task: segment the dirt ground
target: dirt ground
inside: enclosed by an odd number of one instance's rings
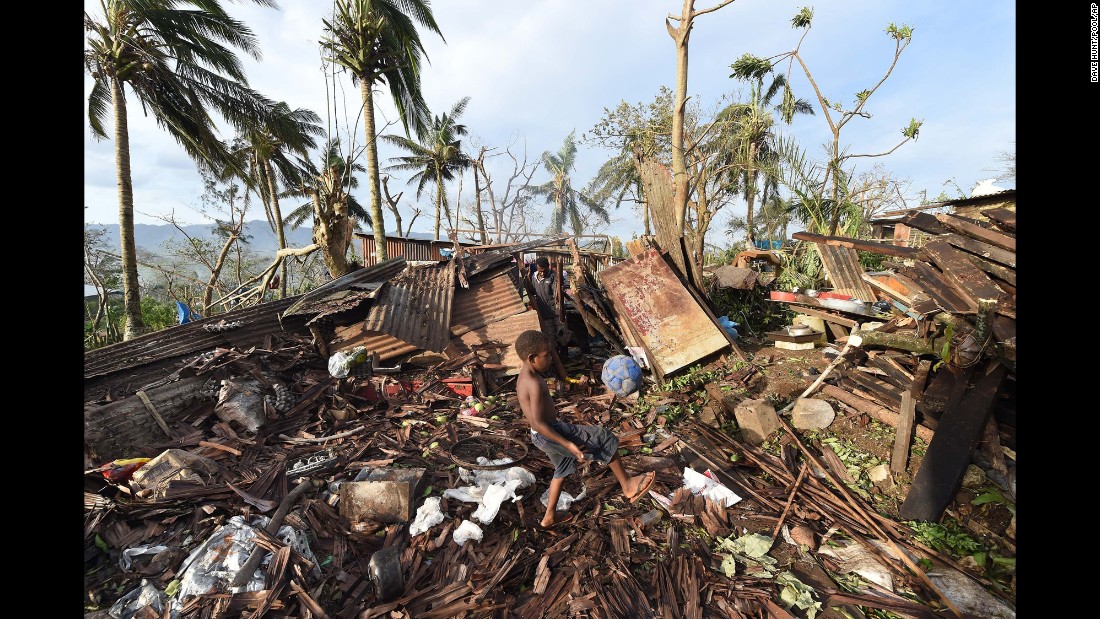
[[[1006,494],[979,466],[972,464],[954,499],[944,512],[943,522],[955,524],[998,556],[1015,559],[1015,496],[1010,494],[1011,502],[975,500],[991,491]],[[825,355],[826,347],[795,351],[775,348],[770,340],[743,338],[739,342],[741,349],[761,371],[763,378],[750,382],[748,397],[769,400],[779,409],[803,393],[829,365],[831,359]],[[802,440],[819,448],[825,443],[851,450],[851,456],[864,466],[875,461],[889,465],[895,439],[895,429],[826,397],[816,394],[832,404],[837,415],[833,423],[823,431],[803,433]],[[894,484],[873,484],[861,477],[869,502],[880,513],[896,520],[914,476],[921,466],[926,445],[921,439],[914,439],[906,473],[894,477]],[[966,556],[960,563],[965,567],[971,567],[976,575],[983,575],[983,571]],[[985,463],[980,453],[976,453],[975,461]],[[1010,585],[1014,593],[1015,580],[1013,575]]]

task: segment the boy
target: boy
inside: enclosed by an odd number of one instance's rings
[[[547,385],[540,375],[551,368],[550,341],[542,331],[528,330],[520,334],[515,343],[515,349],[523,364],[517,380],[516,390],[520,406],[529,425],[533,444],[547,454],[555,469],[550,483],[547,510],[539,525],[545,529],[574,520],[572,513],[559,521],[556,517],[556,507],[565,478],[575,470],[576,462],[591,460],[607,464],[617,479],[624,495],[631,503],[635,503],[649,491],[655,481],[655,472],[630,477],[624,470],[617,451],[619,440],[610,432],[601,426],[577,425],[557,420],[557,411],[551,399]]]

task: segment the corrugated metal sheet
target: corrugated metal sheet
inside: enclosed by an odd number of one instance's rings
[[[401,274],[389,280],[377,297],[364,323],[364,330],[381,332],[423,349],[440,352],[446,348],[450,337],[450,320],[452,301],[454,292],[455,266],[453,261],[441,264],[423,267],[408,266]]]
[[[474,255],[468,255],[463,260],[466,275],[468,278],[491,269],[502,264],[511,263],[514,254],[528,251],[534,248],[561,242],[568,238],[568,234],[561,236],[521,243],[497,250],[487,251]]]
[[[847,247],[831,246],[824,243],[815,243],[822,258],[823,266],[834,286],[834,292],[841,294],[846,294],[869,303],[875,302],[877,298],[870,286],[862,278],[864,270],[859,264],[857,250]]]
[[[262,346],[265,338],[272,333],[299,331],[309,333],[304,326],[306,316],[291,317],[281,322],[279,315],[302,297],[296,296],[235,310],[186,324],[171,327],[122,342],[86,352],[84,356],[84,381],[85,401],[97,401],[115,386],[129,391],[128,395],[145,385],[164,378],[176,369],[182,360],[196,354],[217,348]],[[241,327],[225,332],[209,332],[203,326],[222,321],[243,323]]]
[[[404,270],[407,265],[406,259],[402,257],[395,257],[378,264],[353,271],[327,283],[299,297],[298,301],[284,312],[283,317],[300,314],[312,314],[325,312],[325,301],[331,299],[338,303],[347,295],[337,293],[352,289],[361,290],[365,288],[373,288],[372,284],[385,282]]]
[[[491,323],[525,311],[527,308],[518,290],[513,276],[514,266],[510,264],[504,264],[496,267],[497,271],[485,280],[472,284],[468,289],[458,289],[455,294],[450,324],[451,335],[458,336]]]
[[[500,363],[507,368],[503,371],[509,375],[518,374],[522,363],[514,349],[515,339],[525,330],[541,330],[536,311],[530,310],[489,324],[481,328],[466,333],[453,341],[460,354],[467,354],[477,345],[494,344],[500,346],[491,352],[485,362]]]

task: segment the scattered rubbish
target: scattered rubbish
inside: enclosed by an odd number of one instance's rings
[[[104,478],[108,481],[115,483],[121,483],[131,478],[134,472],[151,460],[150,458],[126,458],[124,459],[116,459],[100,467],[84,472],[101,472]]]
[[[133,558],[137,556],[148,555],[155,555],[169,548],[163,545],[155,546],[142,546],[129,548],[122,551],[119,563],[123,570],[129,571],[133,562]]]
[[[566,491],[561,490],[555,509],[557,511],[568,511],[573,503],[580,500],[586,496],[587,488],[582,485],[581,492],[575,497]],[[549,488],[543,492],[540,498],[540,502],[544,507],[549,505]]]
[[[219,466],[214,460],[179,449],[168,449],[133,472],[132,482],[141,489],[150,490],[154,498],[164,497],[172,481],[187,481],[205,485],[212,475],[218,472]]]
[[[743,499],[719,482],[716,476],[708,469],[701,474],[686,466],[683,473],[684,486],[694,494],[700,494],[717,502],[724,507],[730,507]]]
[[[259,381],[253,378],[244,378],[232,377],[222,381],[214,411],[218,418],[226,422],[236,422],[250,432],[256,432],[266,421],[266,417],[262,387]]]
[[[504,470],[477,470],[473,472],[460,468],[459,473],[461,479],[474,485],[445,490],[443,494],[444,498],[453,498],[465,502],[479,503],[478,507],[471,516],[483,524],[489,524],[494,520],[504,499],[510,498],[513,502],[521,500],[523,495],[517,495],[515,491],[529,486],[535,483],[534,475],[522,467],[514,466]],[[508,459],[494,460],[479,458],[480,463],[488,466],[495,465],[506,465],[512,461]]]
[[[367,520],[384,523],[407,522],[412,520],[417,489],[425,472],[424,468],[395,469],[367,468],[360,471],[353,481],[344,484],[339,488],[340,495],[339,510],[341,514],[349,519],[353,526]]]
[[[114,619],[133,619],[137,617],[145,617],[148,611],[152,611],[157,616],[162,616],[165,604],[169,601],[167,596],[146,579],[142,579],[140,585],[118,599],[111,607],[107,614]],[[178,613],[173,609],[170,616],[174,619]]]
[[[441,497],[428,497],[418,509],[415,518],[409,528],[409,536],[415,536],[428,530],[432,527],[440,523],[444,520],[444,515],[440,508]]]
[[[842,573],[854,573],[871,582],[889,591],[894,592],[893,579],[890,570],[879,561],[874,554],[870,552],[859,543],[841,539],[832,539],[827,542],[823,541],[817,549],[818,553],[836,558]]]
[[[400,562],[401,548],[395,544],[381,549],[372,554],[367,570],[376,590],[376,597],[383,602],[387,602],[395,598],[404,591],[404,580]]]
[[[238,593],[244,591],[261,591],[266,583],[264,569],[257,569],[241,587],[229,587],[231,583],[248,560],[254,545],[257,529],[263,529],[270,520],[266,517],[258,517],[249,524],[239,515],[229,519],[192,552],[184,562],[180,574],[180,587],[178,598],[181,602],[190,596],[221,592]],[[288,525],[281,526],[275,536],[314,564],[314,574],[320,576],[320,571],[305,534]],[[271,553],[265,559],[270,562]]]
[[[472,539],[478,542],[482,541],[483,537],[483,530],[476,524],[469,520],[465,520],[453,531],[453,540],[462,547],[466,542]]]

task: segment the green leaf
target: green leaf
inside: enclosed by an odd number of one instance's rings
[[[979,506],[988,503],[996,503],[1000,504],[1006,502],[1003,496],[999,492],[993,491],[989,491],[971,500],[971,505]]]
[[[433,490],[433,486],[429,485],[424,491],[422,494],[422,497],[429,497]]]
[[[736,573],[736,562],[733,555],[726,554],[720,566],[722,571],[727,578],[732,578]]]
[[[108,552],[109,550],[108,546],[105,541],[101,538],[99,534],[96,534],[94,542],[97,548],[98,548],[104,552]]]
[[[164,593],[169,597],[174,597],[181,587],[181,581],[178,579],[173,579],[165,588]]]

